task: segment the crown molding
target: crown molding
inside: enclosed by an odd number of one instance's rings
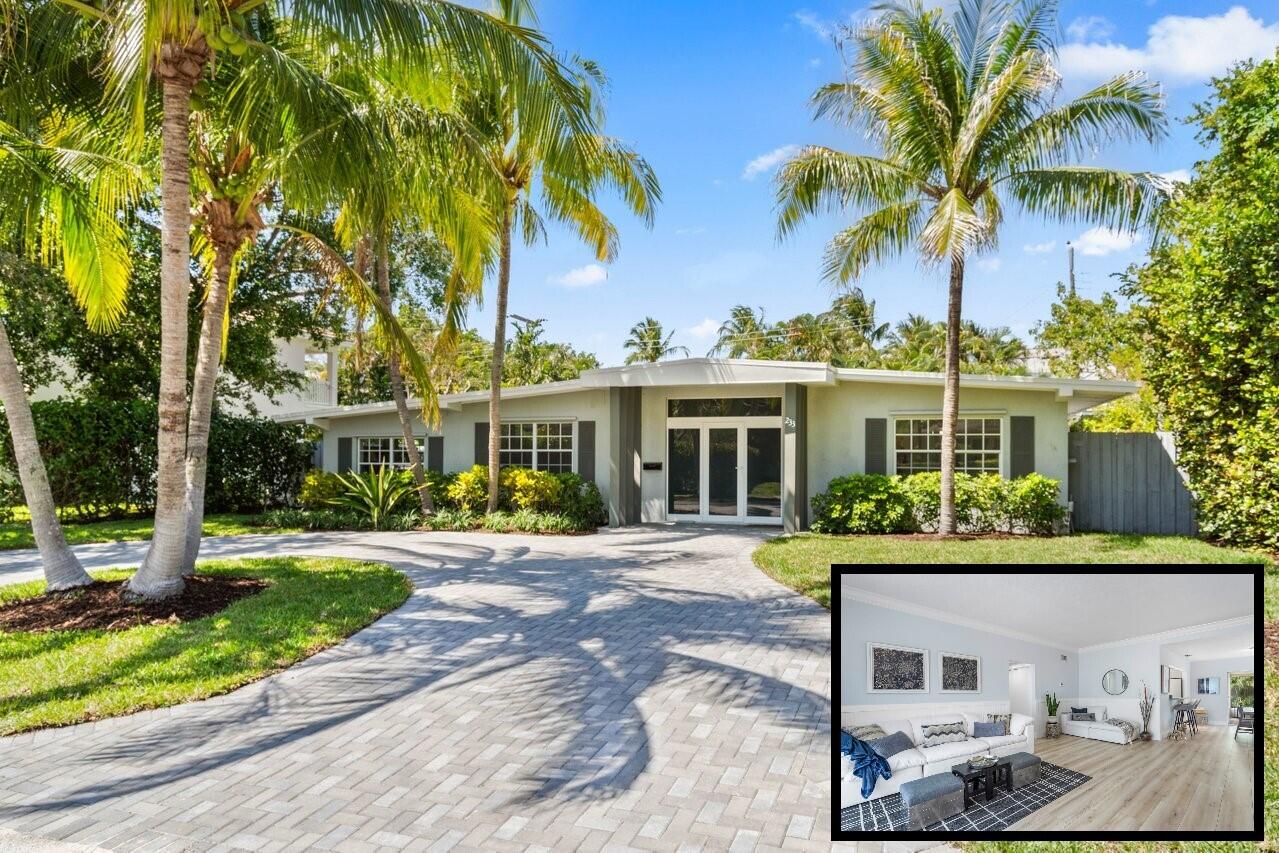
[[[1138,636],[1080,648],[1078,652],[1082,653],[1148,642],[1166,643],[1189,639],[1208,633],[1228,629],[1253,625],[1253,615],[1244,616]]]
[[[978,619],[970,618],[865,590],[850,587],[845,580],[841,585],[840,594],[842,598],[968,628],[1048,647],[1056,651],[1076,651],[1072,646],[1047,638],[1015,631]]]

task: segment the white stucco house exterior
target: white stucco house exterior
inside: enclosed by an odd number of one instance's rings
[[[571,381],[502,389],[502,463],[556,471],[573,471],[597,483],[607,502],[612,525],[673,521],[782,525],[789,531],[807,528],[809,499],[834,477],[858,472],[900,474],[939,469],[942,374],[839,368],[822,363],[692,358],[588,371]],[[1136,390],[1137,383],[1048,377],[966,375],[962,376],[957,454],[960,470],[1018,477],[1033,471],[1058,480],[1065,503],[1068,472],[1068,417]],[[353,406],[314,407],[272,415],[278,420],[311,423],[323,432],[318,460],[325,470],[361,470],[381,464],[405,465],[401,433],[392,402]],[[487,461],[488,391],[442,396],[440,428],[430,431],[419,418],[415,424],[428,466],[446,473]]]

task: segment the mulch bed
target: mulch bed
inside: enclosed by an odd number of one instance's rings
[[[88,586],[0,605],[0,632],[42,632],[92,629],[117,631],[145,624],[173,624],[201,618],[219,612],[237,600],[262,591],[268,584],[261,580],[247,577],[195,575],[186,579],[186,588],[182,595],[156,602],[135,602],[126,600],[121,594],[124,581],[96,581]]]
[[[1279,622],[1270,622],[1265,624],[1263,632],[1266,657],[1272,661],[1279,661]]]

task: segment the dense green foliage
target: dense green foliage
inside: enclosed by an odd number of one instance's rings
[[[396,516],[405,514],[406,509],[416,500],[415,488],[410,476],[386,466],[381,466],[362,474],[351,472],[337,475],[342,487],[339,493],[328,502],[339,510],[356,515],[366,520],[373,530],[381,530]]]
[[[903,477],[872,474],[856,474],[833,479],[824,491],[812,497],[812,531],[825,534],[875,534],[937,531],[941,504],[940,473],[926,472]],[[1009,532],[1051,535],[1065,516],[1065,508],[1058,503],[1058,482],[1037,473],[1008,481],[996,475],[969,475],[961,472],[956,474],[956,509],[960,531],[971,533]]]
[[[1144,370],[1166,416],[1166,427],[1176,434],[1179,456],[1197,500],[1201,531],[1224,542],[1279,548],[1279,238],[1279,59],[1244,65],[1214,83],[1215,93],[1195,114],[1203,143],[1218,142],[1219,154],[1197,166],[1195,178],[1171,202],[1163,224],[1169,239],[1154,248],[1147,265],[1129,270],[1128,284],[1144,343]]]
[[[149,516],[131,516],[102,521],[82,521],[64,518],[61,526],[70,545],[104,542],[141,541],[152,539],[154,531],[154,518]],[[300,532],[304,528],[300,525],[271,526],[263,514],[239,514],[211,513],[204,516],[202,527],[203,536],[207,537]],[[35,539],[24,509],[20,507],[15,512],[24,516],[12,522],[0,523],[0,550],[36,548]],[[130,512],[130,508],[120,508],[119,513]]]
[[[97,398],[82,400],[56,400],[33,403],[32,408],[53,494],[59,507],[73,511],[84,520],[117,516],[127,507],[146,512],[154,506],[157,416],[154,402],[149,400],[110,400]],[[212,512],[246,512],[293,503],[311,462],[312,446],[303,427],[218,412],[212,422],[206,507]],[[20,485],[15,479],[0,479],[0,508],[24,504]],[[0,471],[14,471],[13,447],[6,431],[0,438]]]
[[[142,625],[120,631],[81,630],[40,633],[0,633],[0,735],[167,706],[220,694],[289,666],[345,638],[403,603],[412,587],[404,575],[383,564],[338,559],[276,558],[200,563],[200,574],[258,577],[270,583],[263,592],[238,600],[219,613],[198,620]],[[0,588],[0,603],[42,594],[43,581]],[[99,572],[98,579],[117,580],[129,576],[128,571]]]

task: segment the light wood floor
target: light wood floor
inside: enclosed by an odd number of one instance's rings
[[[1007,831],[1051,830],[1064,831],[1252,830],[1253,824],[1254,736],[1244,733],[1233,739],[1234,727],[1200,725],[1198,734],[1187,740],[1139,742],[1123,745],[1064,735],[1055,739],[1036,739],[1036,752],[1043,760],[1091,776],[1089,781],[1010,827]]]

